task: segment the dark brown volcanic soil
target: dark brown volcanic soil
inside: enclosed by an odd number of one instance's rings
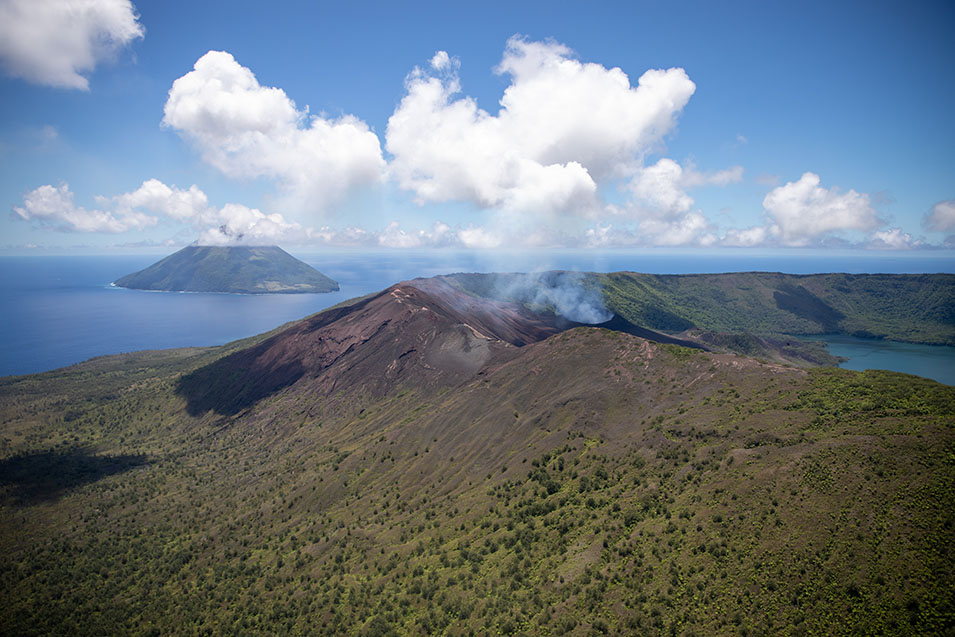
[[[489,364],[510,359],[518,348],[580,325],[551,314],[533,312],[518,304],[475,297],[439,279],[418,279],[398,284],[349,306],[332,309],[302,320],[257,345],[235,353],[182,378],[178,391],[188,399],[190,413],[197,414],[210,410],[231,415],[269,395],[305,379],[310,391],[327,395],[345,387],[382,395],[399,380],[423,389],[455,385],[468,380]],[[694,347],[700,346],[635,326],[617,316],[600,326],[662,342],[678,343]]]
[[[494,358],[506,357],[508,351],[531,342],[536,342],[560,331],[553,317],[541,317],[513,304],[478,299],[438,281],[418,280],[397,284],[376,295],[346,307],[329,310],[299,322],[255,346],[231,355],[183,378],[178,389],[188,400],[191,413],[201,413],[211,408],[221,413],[234,413],[283,388],[307,378],[310,390],[329,395],[340,388],[361,388],[373,394],[382,394],[400,378],[422,387],[457,384],[469,378]]]

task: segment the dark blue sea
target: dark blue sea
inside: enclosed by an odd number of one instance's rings
[[[95,356],[140,350],[221,344],[269,330],[339,302],[382,289],[401,280],[454,272],[530,271],[552,269],[606,272],[623,270],[676,274],[737,271],[775,271],[802,274],[825,272],[888,273],[955,272],[955,257],[938,254],[912,256],[788,254],[731,253],[725,254],[564,251],[560,252],[490,253],[431,250],[426,252],[384,251],[370,252],[340,251],[317,254],[294,254],[341,284],[340,293],[299,295],[247,295],[151,292],[113,288],[110,283],[121,276],[142,269],[159,259],[161,255],[117,256],[48,256],[0,257],[0,376],[44,371],[76,363]],[[892,357],[878,357],[879,365],[887,366]]]

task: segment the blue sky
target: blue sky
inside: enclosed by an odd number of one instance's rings
[[[91,0],[84,12],[67,13],[70,1],[0,0],[0,205],[0,252],[167,251],[198,239],[205,243],[277,243],[299,251],[329,247],[516,249],[560,247],[599,249],[693,248],[950,250],[955,244],[955,39],[955,5],[949,2],[744,3],[740,2],[486,3],[138,2]]]

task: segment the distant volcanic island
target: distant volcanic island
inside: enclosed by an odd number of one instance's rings
[[[276,246],[208,246],[190,245],[142,270],[117,279],[113,286],[142,290],[260,294],[293,293],[326,293],[340,290],[338,283]]]

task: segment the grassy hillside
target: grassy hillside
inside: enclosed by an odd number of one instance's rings
[[[382,396],[349,386],[318,392],[308,376],[236,413],[197,412],[178,389],[181,378],[251,344],[106,357],[64,370],[0,380],[0,632],[7,634],[453,634],[946,634],[955,629],[955,512],[955,389],[920,378],[887,372],[807,371],[645,341],[633,335],[581,327],[523,348],[463,384],[425,387],[399,380]]]
[[[311,293],[335,291],[339,289],[337,283],[308,265],[275,246],[188,246],[141,271],[118,278],[114,285],[127,288],[166,291],[221,292],[254,294],[259,293]]]
[[[652,329],[677,332],[695,327],[716,332],[767,334],[805,334],[838,333],[933,344],[955,344],[955,274],[863,275],[841,274],[793,275],[774,273],[743,273],[687,275],[656,275],[621,272],[596,276],[603,288],[608,308],[635,323]]]

